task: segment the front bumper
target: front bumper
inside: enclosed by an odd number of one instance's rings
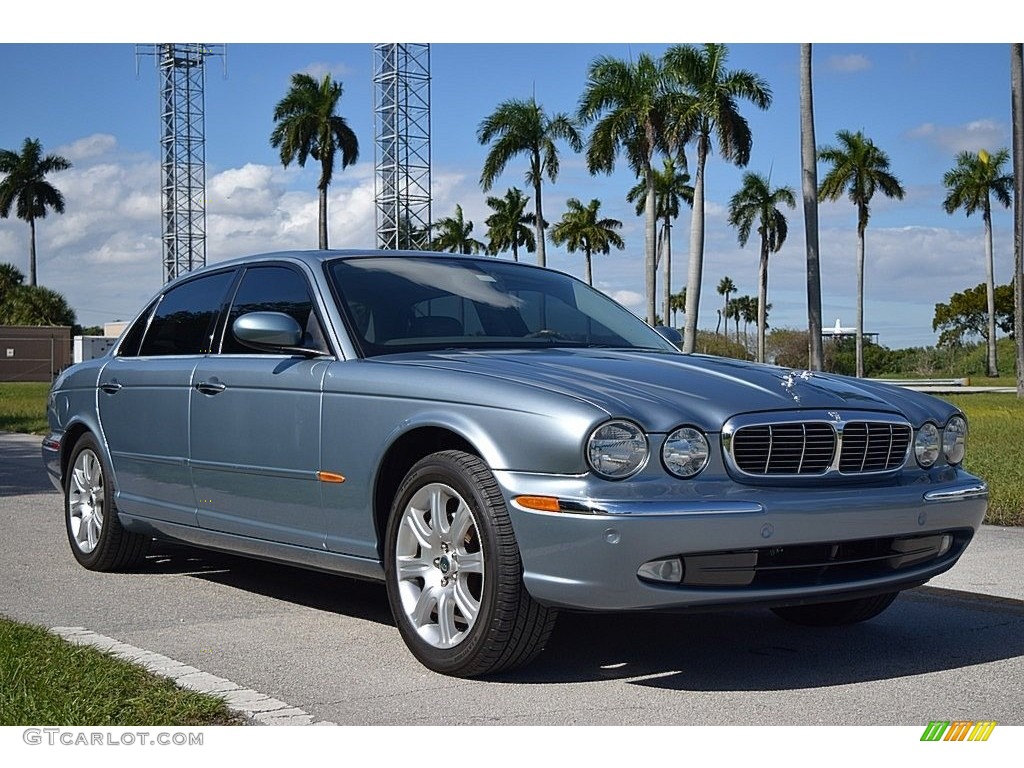
[[[753,488],[729,482],[693,483],[682,488],[656,482],[635,488],[634,499],[622,489],[617,498],[595,498],[593,482],[586,478],[554,478],[515,472],[495,472],[506,498],[523,561],[525,586],[536,600],[551,606],[600,611],[642,610],[753,604],[787,604],[848,598],[903,589],[922,583],[952,567],[983,520],[989,491],[982,481],[960,470],[947,470],[903,484],[802,488]],[[857,553],[860,547],[892,539],[899,545],[948,536],[949,546],[923,562],[891,557],[894,566],[851,567],[823,569],[820,577],[804,567],[799,579],[763,578],[727,586],[653,583],[637,575],[641,566],[657,559],[691,556],[690,562],[720,559],[723,553],[742,553],[766,564],[785,561],[790,552],[832,551]],[[566,500],[563,508],[581,511],[538,512],[515,503],[516,496],[546,496]]]
[[[41,452],[43,463],[49,478],[56,490],[63,492],[61,472],[61,441],[62,437],[61,433],[51,433],[43,439],[41,446]]]

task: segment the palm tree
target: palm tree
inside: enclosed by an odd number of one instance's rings
[[[898,199],[904,198],[904,190],[898,178],[889,171],[890,163],[888,156],[860,131],[853,133],[842,129],[835,134],[840,146],[824,146],[818,153],[819,160],[829,163],[831,167],[819,186],[819,195],[826,200],[836,200],[845,192],[857,208],[858,216],[857,233],[858,237],[857,260],[858,286],[856,344],[856,375],[862,378],[864,374],[863,353],[863,318],[865,235],[870,213],[870,203],[875,192],[879,191],[887,197]]]
[[[536,241],[534,233],[529,226],[535,223],[535,214],[524,211],[529,199],[523,196],[522,191],[514,187],[508,189],[504,198],[488,197],[485,202],[495,212],[484,221],[488,228],[487,236],[489,241],[487,250],[492,255],[511,249],[514,261],[518,261],[518,250],[521,245],[530,253],[536,251]]]
[[[752,136],[747,122],[738,111],[737,99],[748,100],[760,109],[767,109],[773,99],[768,83],[757,75],[746,70],[729,70],[725,68],[728,52],[727,46],[720,44],[704,44],[701,48],[685,45],[672,47],[664,54],[666,68],[690,96],[687,108],[681,118],[683,130],[696,142],[696,160],[693,213],[691,220],[690,257],[687,283],[689,287],[683,352],[693,352],[695,343],[703,269],[705,213],[705,167],[708,155],[713,151],[712,137],[716,138],[720,156],[742,168],[748,163],[752,144]]]
[[[717,293],[724,297],[723,305],[723,309],[719,311],[719,323],[716,327],[716,335],[719,331],[719,326],[723,318],[727,321],[725,331],[727,337],[728,330],[727,327],[728,313],[730,301],[729,296],[737,290],[735,285],[729,276],[725,276],[720,281],[717,288]]]
[[[984,225],[987,292],[987,374],[991,377],[997,377],[995,293],[991,209],[992,196],[1005,207],[1010,207],[1013,184],[1013,175],[1003,173],[1003,166],[1009,159],[1009,151],[1004,148],[992,155],[984,150],[974,153],[967,151],[960,152],[956,158],[956,167],[944,173],[943,182],[948,192],[943,204],[944,210],[951,215],[962,207],[968,217],[980,209]]]
[[[673,320],[672,325],[674,328],[678,327],[677,316],[678,312],[685,310],[686,292],[686,287],[684,286],[679,292],[672,294],[670,301],[670,308]]]
[[[1014,283],[1014,328],[1016,352],[1017,398],[1024,398],[1024,278],[1020,277],[1024,274],[1024,44],[1011,44],[1011,109],[1012,113],[1014,188],[1014,274],[1018,276]]]
[[[5,263],[0,263],[0,304],[8,292],[23,284],[24,280],[24,275],[13,264]]]
[[[308,156],[321,163],[321,172],[317,187],[319,194],[319,249],[328,249],[327,204],[327,191],[332,180],[337,152],[341,153],[342,170],[357,161],[359,149],[357,137],[344,118],[335,113],[343,91],[342,84],[331,79],[330,73],[325,75],[319,84],[306,73],[292,74],[290,90],[274,109],[273,118],[276,124],[270,139],[272,147],[279,148],[281,162],[286,169],[294,159],[304,168]]]
[[[465,254],[474,254],[486,250],[486,245],[471,236],[474,225],[472,221],[465,221],[461,205],[456,204],[455,213],[453,217],[444,217],[435,222],[432,227],[437,233],[433,239],[431,245],[431,250]]]
[[[489,191],[510,160],[520,155],[526,155],[530,162],[524,179],[533,187],[535,206],[535,238],[539,266],[546,266],[546,258],[544,229],[546,225],[542,208],[542,181],[545,176],[554,184],[559,172],[559,161],[555,141],[565,140],[573,151],[578,152],[582,149],[582,140],[574,122],[564,112],[549,116],[532,97],[529,101],[513,99],[500,103],[495,111],[481,122],[477,133],[478,141],[482,144],[493,142],[485,160],[480,179],[483,191]]]
[[[54,154],[43,156],[42,145],[38,139],[25,138],[20,154],[14,150],[0,149],[0,174],[5,174],[0,182],[0,218],[8,218],[13,207],[17,217],[30,225],[29,286],[37,286],[36,220],[45,218],[50,208],[61,215],[65,209],[65,202],[62,193],[45,179],[48,174],[71,168],[71,163],[64,157]]]
[[[594,198],[585,208],[577,198],[569,198],[567,202],[567,211],[557,223],[553,225],[551,232],[552,242],[557,245],[565,244],[570,253],[583,251],[585,259],[585,277],[588,285],[593,285],[592,272],[592,253],[608,254],[611,248],[624,249],[624,242],[616,230],[622,228],[622,222],[611,218],[597,218],[601,202]]]
[[[587,83],[576,115],[582,124],[595,123],[587,147],[587,162],[590,173],[611,173],[620,150],[624,152],[632,170],[643,182],[646,195],[644,204],[645,220],[645,273],[646,317],[648,323],[654,326],[656,315],[656,231],[657,209],[653,159],[657,153],[667,154],[674,147],[680,94],[668,87],[662,63],[643,52],[635,62],[627,62],[607,56],[599,57],[589,65]]]
[[[745,172],[742,187],[729,201],[729,224],[737,228],[738,240],[741,246],[745,246],[755,225],[760,239],[760,250],[757,313],[758,334],[757,345],[757,362],[765,362],[765,337],[769,254],[778,252],[785,242],[788,232],[788,224],[785,216],[778,208],[783,204],[793,209],[796,205],[794,191],[788,186],[771,189],[769,180],[757,173]]]
[[[661,263],[661,254],[664,253],[663,283],[662,287],[663,305],[663,316],[668,319],[672,299],[671,288],[671,236],[672,220],[678,217],[680,210],[680,200],[684,201],[692,207],[693,201],[693,188],[689,183],[690,177],[686,172],[678,169],[676,161],[669,157],[665,157],[662,171],[655,170],[653,175],[655,187],[656,209],[656,217],[661,223],[657,233],[656,251],[659,255],[655,261]],[[646,203],[646,183],[640,180],[627,195],[627,201],[635,203],[637,216],[644,214]],[[685,158],[681,158],[683,167],[685,167]]]
[[[18,286],[8,294],[0,307],[0,324],[32,326],[73,326],[76,322],[76,316],[63,295],[46,287],[45,286]]]
[[[824,365],[818,219],[816,144],[814,128],[812,76],[812,44],[801,44],[800,97],[802,192],[803,203],[807,275],[809,353],[809,369],[817,371],[822,370]]]

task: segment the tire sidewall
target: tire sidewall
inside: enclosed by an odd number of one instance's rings
[[[480,488],[467,475],[468,470],[454,453],[432,454],[414,465],[399,487],[388,520],[385,550],[385,576],[389,602],[396,624],[408,648],[424,666],[443,674],[458,675],[473,674],[473,669],[482,652],[492,642],[497,629],[495,620],[499,597],[499,570],[496,559],[501,551],[493,515],[507,515],[503,500],[499,508],[485,497]],[[465,638],[454,648],[438,649],[423,640],[406,614],[400,597],[395,560],[397,538],[403,514],[412,496],[421,488],[432,483],[447,484],[460,495],[470,507],[480,539],[484,574],[480,610],[472,627]],[[467,454],[461,454],[466,458],[476,460]]]

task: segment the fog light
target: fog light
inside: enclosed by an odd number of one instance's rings
[[[683,576],[683,564],[678,557],[650,561],[641,565],[638,571],[638,577],[648,580],[669,583],[680,583]]]
[[[943,535],[938,550],[937,557],[941,557],[950,551],[953,541],[953,537],[950,535]]]

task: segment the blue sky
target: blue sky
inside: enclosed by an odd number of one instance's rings
[[[51,177],[67,198],[66,215],[49,217],[38,224],[39,281],[65,294],[84,325],[131,317],[161,281],[158,84],[153,58],[136,59],[132,42],[167,38],[166,29],[141,24],[91,35],[66,14],[48,39],[19,44],[16,23],[0,32],[0,147],[18,149],[27,135],[73,161],[74,168]],[[935,303],[984,279],[981,218],[943,212],[942,176],[960,150],[1010,146],[1009,49],[1005,43],[864,43],[836,41],[814,44],[815,114],[818,145],[831,144],[838,129],[862,130],[887,153],[907,192],[904,201],[875,200],[867,236],[866,327],[890,347],[935,344],[931,321]],[[246,40],[305,39],[334,32],[266,27],[240,30],[215,14],[173,40],[228,41],[226,61],[210,60],[207,73],[208,260],[212,262],[243,253],[316,246],[315,167],[283,169],[269,142],[272,111],[294,72],[329,73],[345,85],[340,110],[360,138],[361,158],[353,168],[336,172],[330,198],[332,247],[374,246],[372,45],[380,25],[366,18],[336,33],[345,43],[251,43]],[[478,123],[504,99],[536,97],[547,111],[575,111],[589,64],[599,54],[627,58],[645,50],[657,56],[667,46],[648,42],[501,43],[469,26],[455,34],[435,20],[418,26],[410,16],[394,32],[433,41],[431,54],[434,217],[450,215],[458,202],[484,240],[485,197],[478,180],[486,149],[475,140]],[[773,35],[752,23],[730,46],[730,67],[751,69],[768,81],[775,98],[765,113],[741,104],[755,137],[749,170],[771,174],[772,183],[790,185],[799,195],[798,44],[770,41]],[[602,214],[622,220],[626,250],[595,258],[595,284],[639,312],[642,306],[642,222],[624,196],[636,180],[622,162],[611,176],[590,177],[582,157],[563,147],[560,178],[544,189],[546,218],[558,219],[568,197],[602,200]],[[756,295],[757,244],[741,249],[726,222],[726,207],[744,172],[714,157],[709,162],[707,235],[700,326],[714,329],[720,299],[714,289],[722,275],[730,276],[743,293]],[[855,209],[846,199],[822,205],[820,216],[825,323],[853,325],[855,308]],[[769,291],[773,327],[806,325],[802,214],[799,207],[790,213],[790,238],[781,252],[772,256]],[[14,218],[0,221],[0,262],[12,262],[27,273],[27,225]],[[999,209],[994,216],[997,281],[1008,282],[1012,273],[1011,212]],[[685,283],[689,221],[686,209],[674,229],[674,291]],[[582,259],[548,244],[549,265],[582,276]],[[523,162],[512,162],[491,193],[500,195],[512,185],[525,189]],[[930,32],[935,40],[986,39],[968,27]],[[700,39],[729,39],[710,25],[685,36]],[[509,39],[531,40],[518,21],[508,27]],[[813,28],[791,32],[815,40]]]

